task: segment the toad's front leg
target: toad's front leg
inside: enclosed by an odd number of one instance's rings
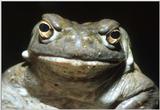
[[[120,103],[116,108],[117,109],[135,109],[135,108],[139,109],[154,108],[158,108],[158,104],[159,104],[157,96],[158,96],[158,94],[157,90],[153,89],[155,90],[151,90],[143,92],[142,92],[133,97],[129,98],[126,100]]]

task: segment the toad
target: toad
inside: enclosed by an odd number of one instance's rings
[[[66,109],[72,108],[77,109],[106,109],[104,108],[116,109],[155,108],[158,104],[158,89],[151,79],[144,75],[134,60],[132,54],[129,37],[126,31],[120,25],[117,21],[110,19],[105,19],[95,22],[88,22],[80,24],[76,22],[64,18],[56,14],[44,14],[41,21],[36,24],[32,32],[32,37],[28,49],[22,52],[22,56],[25,60],[25,61],[14,66],[5,71],[2,77],[2,109],[29,110],[39,110]]]

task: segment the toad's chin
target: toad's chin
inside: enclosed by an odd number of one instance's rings
[[[49,70],[53,72],[54,73],[61,75],[65,77],[82,78],[91,78],[97,75],[105,72],[111,68],[112,68],[118,64],[114,63],[107,62],[95,61],[86,61],[78,59],[71,59],[59,57],[38,55],[36,58],[37,65],[39,65],[40,69],[43,68],[46,70]],[[23,58],[26,53],[25,53],[22,53]]]
[[[42,62],[43,63],[47,64],[54,72],[55,73],[57,73],[64,76],[78,78],[83,78],[85,77],[90,78],[96,76],[98,74],[100,74],[116,65],[117,64],[112,64],[107,62],[93,61],[85,61],[77,59],[69,59],[60,57],[44,56],[38,56],[38,60]]]

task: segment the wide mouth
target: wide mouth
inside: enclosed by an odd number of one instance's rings
[[[58,63],[67,63],[73,66],[81,66],[86,65],[95,66],[100,65],[98,66],[102,65],[102,66],[106,65],[110,65],[112,63],[108,62],[96,61],[89,61],[78,59],[72,59],[60,57],[48,56],[38,56],[38,59],[51,62]],[[115,64],[114,62],[113,64]]]
[[[67,63],[72,65],[75,66],[92,65],[90,66],[103,65],[101,66],[106,65],[116,65],[122,62],[118,61],[108,60],[101,61],[103,60],[98,61],[100,60],[96,61],[98,60],[88,60],[84,59],[86,60],[75,58],[69,58],[58,56],[51,55],[37,54],[33,52],[28,52],[28,50],[26,50],[22,52],[22,54],[23,58],[28,59],[33,55],[34,56],[40,60],[46,61],[48,62]]]
[[[36,54],[32,53],[32,56],[30,52],[26,51],[25,50],[22,54],[22,56],[27,60],[29,57],[30,61],[34,60],[34,65],[36,65],[37,66],[34,68],[38,68],[38,71],[41,71],[53,74],[54,76],[54,73],[60,75],[64,77],[71,78],[92,78],[97,75],[100,74],[101,74],[107,71],[120,64],[122,62],[118,62],[114,63],[109,61],[110,62],[104,61],[92,61],[79,59],[67,58],[48,55]],[[45,70],[47,71],[44,71]]]

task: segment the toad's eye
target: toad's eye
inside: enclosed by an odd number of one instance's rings
[[[48,22],[44,21],[41,21],[39,25],[39,31],[41,40],[42,39],[48,39],[53,35],[54,31],[53,29]]]
[[[121,35],[118,29],[117,29],[113,30],[113,31],[106,35],[106,39],[110,44],[114,44],[118,43],[118,42],[120,39]]]

